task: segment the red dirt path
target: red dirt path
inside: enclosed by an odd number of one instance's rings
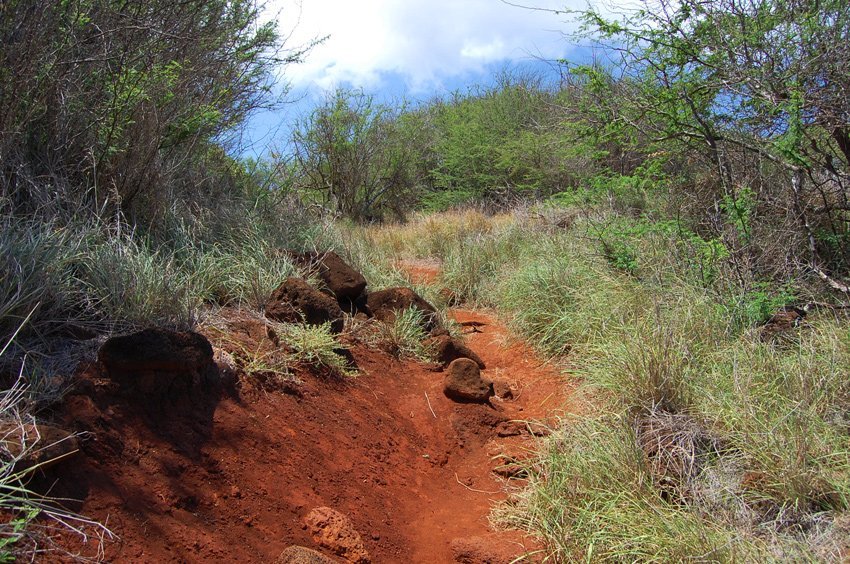
[[[493,473],[501,453],[520,454],[534,442],[523,426],[510,420],[542,420],[551,422],[566,409],[570,388],[556,371],[542,364],[526,346],[508,340],[508,332],[494,316],[480,311],[454,310],[455,320],[477,326],[466,342],[486,363],[485,377],[509,382],[516,398],[492,401],[492,406],[453,403],[442,394],[443,375],[413,362],[401,362],[379,351],[360,346],[352,350],[362,374],[348,382],[303,374],[304,384],[294,393],[236,391],[199,398],[157,413],[136,409],[109,393],[96,393],[104,383],[90,372],[86,393],[68,398],[68,425],[95,433],[85,446],[86,454],[64,470],[54,494],[85,500],[73,509],[106,522],[121,539],[105,545],[106,560],[126,562],[272,562],[285,547],[294,544],[316,548],[302,520],[316,506],[330,506],[351,518],[374,562],[453,562],[452,540],[479,537],[482,550],[470,562],[499,562],[538,548],[517,531],[495,532],[487,520],[494,501],[505,499],[504,481]],[[92,553],[92,546],[81,546],[83,552]]]

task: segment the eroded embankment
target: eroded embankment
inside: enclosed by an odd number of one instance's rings
[[[527,456],[541,427],[523,421],[553,422],[565,409],[570,391],[559,374],[536,357],[528,347],[513,340],[496,317],[483,311],[456,309],[451,314],[467,332],[467,344],[487,365],[481,375],[494,381],[498,396],[483,404],[454,402],[443,395],[444,374],[417,362],[399,360],[375,348],[355,343],[351,350],[360,374],[353,380],[299,372],[301,383],[272,389],[241,384],[192,392],[167,399],[119,393],[95,365],[84,374],[83,384],[67,399],[66,423],[75,429],[92,432],[83,445],[85,455],[63,469],[52,494],[84,500],[73,509],[106,522],[121,539],[103,546],[110,561],[169,562],[231,561],[270,562],[291,544],[332,552],[316,545],[304,518],[316,507],[330,507],[350,518],[373,562],[505,562],[539,548],[517,531],[495,532],[487,521],[493,502],[505,498],[504,487],[508,477],[521,478],[521,470],[510,461]],[[265,332],[261,324],[253,326],[234,315],[230,331],[253,332],[259,342]],[[90,554],[92,546],[74,546]]]

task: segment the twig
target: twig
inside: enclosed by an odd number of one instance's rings
[[[434,418],[436,419],[437,417],[430,403],[430,401],[428,397],[427,392],[423,393],[425,394],[426,401],[431,412]]]
[[[455,473],[455,477],[458,484],[471,491],[478,493],[491,494],[495,494],[500,493],[500,490],[494,491],[487,491],[483,490],[475,489],[465,484],[460,481],[457,473]]]

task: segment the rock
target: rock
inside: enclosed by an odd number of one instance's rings
[[[367,304],[374,317],[382,321],[391,323],[395,320],[396,312],[410,308],[416,308],[424,314],[424,320],[423,327],[426,331],[430,331],[438,325],[435,308],[410,288],[398,287],[370,293],[367,300]]]
[[[277,564],[336,564],[337,561],[317,551],[307,548],[293,545],[284,550],[273,563]]]
[[[508,400],[513,399],[513,391],[510,385],[507,381],[501,380],[493,380],[493,387],[495,396],[503,400]]]
[[[363,275],[345,262],[339,255],[332,251],[328,251],[321,253],[312,252],[302,253],[291,253],[290,257],[298,264],[316,273],[335,297],[339,299],[347,298],[353,300],[362,295],[367,285],[367,281]]]
[[[438,362],[445,368],[453,361],[460,358],[467,358],[476,362],[480,369],[486,368],[484,363],[479,356],[462,342],[446,334],[430,338],[425,341],[426,346],[432,349]]]
[[[282,322],[295,323],[305,322],[314,325],[319,325],[330,321],[332,333],[338,333],[342,331],[344,324],[343,312],[335,300],[311,286],[303,279],[291,277],[285,280],[272,294],[266,307],[265,312],[266,316],[273,320]]]
[[[319,276],[338,299],[344,298],[355,299],[363,293],[367,285],[365,277],[346,263],[334,251],[328,251],[320,256],[318,261],[319,271]]]
[[[345,515],[329,507],[320,507],[312,510],[305,518],[305,522],[310,529],[314,542],[349,561],[356,564],[366,564],[371,561],[359,534]]]
[[[771,341],[782,335],[790,332],[804,323],[807,313],[806,309],[791,307],[787,307],[771,316],[771,318],[762,326],[760,334],[761,340],[766,342]]]
[[[493,386],[491,382],[482,378],[478,364],[473,360],[466,358],[461,358],[453,361],[448,367],[444,381],[444,392],[446,396],[455,401],[464,402],[486,403],[493,394]]]
[[[168,394],[187,391],[202,383],[206,383],[217,374],[212,345],[204,336],[194,332],[179,332],[163,329],[147,329],[133,334],[108,339],[98,352],[98,359],[103,365],[109,377],[117,381],[124,387],[150,394]]]
[[[13,423],[2,423],[0,427],[0,453],[0,459],[10,457],[8,461],[15,460],[14,472],[28,473],[36,469],[47,469],[75,455],[79,449],[79,444],[76,436],[66,431],[50,425],[28,423],[21,425]]]
[[[479,537],[473,537],[469,538],[457,538],[452,540],[450,545],[455,561],[462,564],[508,564],[520,560],[514,549],[506,547],[500,547],[491,540],[487,540]]]

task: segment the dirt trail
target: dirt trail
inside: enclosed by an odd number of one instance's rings
[[[107,560],[142,562],[272,562],[285,547],[295,544],[316,548],[303,519],[313,507],[330,506],[351,518],[374,562],[455,562],[460,552],[471,562],[504,562],[538,547],[517,532],[494,532],[487,521],[493,502],[504,498],[504,480],[492,471],[505,464],[500,455],[522,457],[534,440],[523,420],[552,421],[565,410],[570,390],[556,371],[542,363],[525,345],[509,340],[508,330],[490,313],[456,308],[451,315],[468,330],[467,343],[487,363],[483,376],[510,386],[514,398],[491,401],[492,405],[452,403],[442,392],[443,375],[413,362],[395,360],[382,352],[358,345],[352,352],[362,374],[349,382],[303,374],[304,385],[287,393],[239,390],[153,413],[129,407],[110,394],[91,394],[102,384],[95,370],[87,375],[89,390],[68,399],[68,424],[95,433],[85,446],[86,455],[66,469],[53,493],[85,500],[74,509],[107,522],[122,538],[105,546]],[[425,282],[436,276],[435,265],[412,265],[411,276]]]

